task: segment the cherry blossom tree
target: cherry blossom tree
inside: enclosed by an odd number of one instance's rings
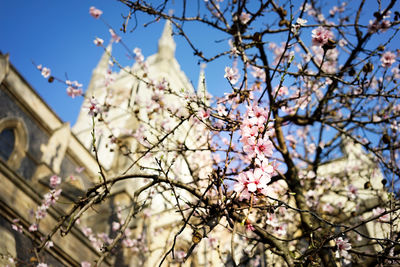
[[[144,185],[135,189],[129,211],[125,213],[120,209],[111,227],[115,233],[113,237],[95,235],[89,227],[81,230],[102,253],[96,265],[116,254],[115,249],[123,247],[144,251],[149,250],[143,237],[130,235],[129,226],[135,214],[146,212],[146,204],[155,195],[168,192],[172,197],[169,206],[181,217],[180,224],[173,230],[174,238],[157,264],[173,259],[181,263],[193,256],[201,243],[207,243],[211,249],[218,243],[221,264],[235,266],[271,266],[275,263],[290,266],[369,266],[399,264],[398,250],[400,234],[398,230],[399,122],[400,111],[399,92],[399,51],[397,47],[400,14],[397,1],[341,1],[335,6],[332,1],[216,0],[192,1],[137,1],[119,0],[127,9],[121,31],[128,32],[128,23],[140,13],[146,14],[149,21],[167,20],[172,25],[174,34],[186,40],[201,63],[211,64],[221,58],[229,59],[231,64],[221,71],[226,83],[224,96],[211,96],[204,92],[178,91],[170,86],[168,79],[152,80],[146,61],[139,48],[131,52],[140,72],[126,71],[145,84],[152,94],[148,99],[135,99],[142,104],[141,110],[126,110],[135,114],[140,126],[130,134],[139,143],[135,151],[114,133],[110,135],[110,146],[127,158],[130,167],[112,175],[105,173],[99,161],[101,180],[86,193],[43,240],[36,250],[42,250],[59,230],[66,235],[90,207],[107,199],[114,186],[126,180],[142,180]],[[203,50],[186,30],[187,24],[207,25],[219,34],[226,43],[226,49],[222,51]],[[102,100],[86,95],[88,111],[93,120],[93,139],[96,139],[96,125],[108,123],[107,112],[119,106],[113,95]],[[37,229],[48,208],[56,202],[59,196],[60,177],[52,176],[50,188],[36,212],[36,219],[30,231]],[[79,82],[64,81],[71,98],[83,95]],[[187,250],[177,248],[176,241],[185,230],[193,237]],[[185,133],[195,128],[199,142],[194,146],[188,140],[173,137]],[[110,27],[111,37],[114,43],[122,42],[121,34]],[[107,12],[90,7],[90,14],[97,20]],[[44,78],[51,79],[52,71],[40,65],[39,69]],[[107,51],[102,39],[96,38],[93,42]],[[168,119],[158,121],[156,114],[168,114]],[[111,57],[114,67],[119,67],[118,59]],[[152,165],[141,165],[150,158],[154,161]],[[95,159],[99,153],[93,140]],[[13,229],[22,231],[16,220]],[[112,83],[111,72],[105,82]],[[143,109],[147,118],[139,116]],[[89,266],[90,262],[82,262],[82,266]]]

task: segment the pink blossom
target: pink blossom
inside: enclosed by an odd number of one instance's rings
[[[294,24],[292,24],[292,31],[296,34],[297,34],[300,28],[301,27],[306,25],[307,21],[307,20],[301,18],[297,18],[296,23]]]
[[[347,192],[348,197],[352,200],[355,200],[357,198],[358,190],[354,185],[350,184],[348,187],[348,194]]]
[[[383,67],[387,68],[392,66],[393,63],[395,63],[396,57],[397,56],[393,53],[389,51],[386,51],[382,56],[380,60],[382,63],[382,67]]]
[[[319,197],[316,191],[314,190],[308,190],[306,193],[305,197],[306,199],[306,204],[310,207],[314,207],[318,205]]]
[[[380,27],[382,32],[388,31],[386,30],[389,29],[391,25],[391,22],[388,20],[382,20],[381,23]]]
[[[101,16],[103,12],[102,11],[98,9],[93,6],[91,8],[90,6],[89,13],[93,18],[97,19]]]
[[[386,210],[380,207],[378,207],[372,210],[373,216],[377,216],[384,213],[385,211]],[[381,222],[388,222],[390,221],[390,217],[389,214],[385,214],[385,215],[380,216],[378,220]]]
[[[133,52],[134,52],[136,56],[135,59],[138,62],[140,62],[144,61],[144,57],[142,53],[141,49],[136,47],[137,48],[134,48]]]
[[[280,87],[276,86],[274,89],[274,95],[277,94],[277,96],[281,96],[288,95],[289,93],[288,88],[286,86],[282,86]]]
[[[306,19],[298,18],[297,17],[296,23],[301,26],[305,26],[308,21]]]
[[[61,182],[61,178],[59,176],[55,175],[54,175],[50,177],[50,187],[54,188],[58,186]]]
[[[250,198],[251,193],[256,193],[258,192],[266,195],[267,191],[267,186],[271,179],[270,173],[265,172],[260,168],[256,168],[253,172],[253,170],[248,171],[245,173],[240,173],[237,178],[237,182],[234,185],[234,191],[239,193],[239,200],[246,199]]]
[[[210,116],[210,110],[206,109],[205,111],[205,109],[201,109],[199,112],[199,114],[200,118],[204,119],[208,119]]]
[[[37,210],[35,214],[36,219],[40,220],[41,219],[45,218],[47,214],[47,209],[49,208],[45,205],[41,205]]]
[[[256,126],[254,126],[250,123],[242,125],[241,130],[242,137],[241,141],[246,145],[250,144],[250,143],[254,145],[255,143],[255,139],[257,136],[259,132],[259,128]]]
[[[13,224],[11,224],[12,229],[20,233],[24,232],[23,231],[23,228],[22,227],[19,223],[20,220],[18,219],[14,219],[12,220]]]
[[[336,258],[344,257],[342,258],[348,258],[349,254],[348,255],[348,250],[350,250],[352,248],[350,243],[349,243],[347,239],[342,239],[344,238],[340,237],[336,239],[335,238],[336,247],[337,245]]]
[[[29,229],[27,229],[31,232],[34,232],[38,230],[38,226],[35,222],[34,224],[30,225]]]
[[[259,106],[255,105],[251,106],[248,106],[247,109],[247,114],[249,118],[249,122],[254,125],[258,125],[258,127],[259,127],[263,126],[266,121],[268,117],[268,111],[265,109]]]
[[[263,172],[267,173],[271,178],[275,173],[276,175],[276,170],[277,166],[276,161],[270,162],[269,163],[267,159],[264,159],[262,162],[258,163],[257,162],[258,159],[256,159],[256,163],[259,165]]]
[[[272,156],[273,152],[273,145],[271,141],[267,137],[263,139],[258,139],[257,143],[254,148],[255,148],[255,152],[258,158],[261,159],[265,159],[263,158]]]
[[[88,227],[84,227],[81,229],[83,233],[85,236],[89,236],[92,235],[92,229]]]
[[[267,213],[266,222],[266,224],[271,226],[273,227],[277,227],[279,226],[279,222],[275,214],[276,213]]]
[[[322,46],[328,42],[328,40],[333,38],[333,34],[330,30],[320,26],[312,31],[312,42],[314,46]]]
[[[109,29],[109,31],[111,35],[112,41],[116,43],[120,42],[121,38],[121,37],[117,35],[113,29]]]
[[[91,263],[87,261],[83,261],[82,263],[81,261],[81,267],[91,267]]]
[[[107,87],[111,85],[114,81],[115,79],[114,75],[115,76],[112,72],[111,69],[108,69],[106,73],[104,81],[104,85]]]
[[[246,221],[246,225],[244,226],[246,226],[246,230],[252,231],[256,230],[255,229],[252,224],[248,221]]]
[[[97,46],[102,46],[104,42],[104,40],[100,38],[96,37],[94,41],[94,44]]]
[[[248,181],[247,177],[245,173],[240,173],[237,178],[237,182],[234,185],[234,191],[238,193],[239,195],[239,200],[248,199],[250,198],[250,194],[247,188]]]
[[[272,134],[271,130],[265,132],[264,137],[260,138],[260,133],[264,132],[264,130],[268,115],[268,111],[263,108],[256,105],[251,106],[247,106],[247,111],[242,123],[241,128],[241,141],[243,144],[243,151],[247,154],[246,157],[248,161],[252,160],[256,156],[261,163],[265,158],[271,156],[273,152],[273,145],[269,138]]]
[[[217,108],[218,115],[222,116],[226,116],[227,114],[227,113],[226,109],[223,105],[219,104],[218,103]]]
[[[270,182],[271,178],[267,173],[263,172],[261,168],[257,168],[253,171],[255,172],[251,171],[246,172],[247,178],[248,178],[248,182],[247,187],[249,192],[256,192],[257,190],[261,190],[267,187],[267,184]]]
[[[182,261],[184,260],[186,256],[186,252],[181,250],[175,252],[176,260],[178,261]]]
[[[227,78],[230,82],[230,83],[234,85],[235,84],[239,81],[239,78],[240,76],[238,72],[238,69],[234,67],[232,68],[227,66],[226,68],[225,66],[225,73],[224,78]]]
[[[62,191],[62,189],[58,189],[58,190],[53,189],[48,193],[44,195],[44,205],[48,207],[49,207],[54,204],[55,204],[57,200],[58,200],[60,195]]]
[[[255,156],[256,158],[255,145],[253,142],[249,142],[246,144],[244,144],[243,149],[244,152],[246,153],[249,160],[253,159]],[[251,139],[246,139],[249,141],[254,141]]]
[[[348,43],[345,39],[340,39],[338,42],[339,46],[342,47],[346,46]]]
[[[45,245],[46,248],[50,248],[54,246],[54,245],[53,241],[49,240],[51,241],[47,241]]]
[[[66,80],[65,84],[69,86],[67,88],[66,90],[68,95],[74,98],[77,96],[82,96],[83,94],[83,92],[81,88],[82,86],[82,84],[81,84],[76,81],[74,81]]]
[[[67,80],[65,81],[66,85],[71,86],[77,88],[83,87],[82,86],[82,84],[77,81],[73,81]]]
[[[117,231],[120,227],[120,223],[118,222],[113,222],[112,225],[112,229],[113,231]]]
[[[368,30],[373,33],[377,32],[380,28],[379,22],[376,20],[371,20],[369,21]]]
[[[239,193],[246,188],[247,188],[248,181],[246,176],[245,173],[240,173],[237,178],[237,181],[234,185],[234,191]]]
[[[157,83],[156,88],[159,90],[166,90],[168,87],[168,83],[166,79],[164,77],[162,80]]]
[[[329,213],[333,213],[334,211],[334,207],[329,203],[327,203],[323,205],[322,209],[323,211]]]
[[[135,246],[136,242],[137,241],[129,238],[125,238],[122,242],[125,247],[131,248],[131,247]]]
[[[41,70],[41,74],[44,78],[48,78],[50,76],[51,72],[49,68],[43,67]]]
[[[247,23],[250,19],[251,18],[250,14],[243,12],[242,12],[239,18],[242,23],[243,24],[247,24]]]
[[[383,20],[380,22],[375,19],[376,20],[371,20],[369,21],[368,30],[373,33],[378,32],[380,29],[383,33],[384,32],[389,28],[390,28],[391,24],[389,20]]]
[[[73,97],[71,98],[75,98],[77,96],[82,96],[83,94],[83,93],[82,89],[75,89],[74,87],[68,86],[70,87],[67,87],[66,91],[68,96]]]
[[[90,106],[88,107],[89,111],[88,114],[91,116],[95,116],[100,113],[101,113],[101,108],[99,104],[95,98],[93,96],[89,101]]]
[[[334,209],[334,207],[329,203],[327,203],[323,205],[322,208],[323,211],[329,213],[333,213]]]
[[[49,266],[45,263],[38,263],[37,267],[47,267]]]
[[[278,236],[282,236],[286,235],[287,231],[287,224],[285,223],[286,224],[281,224],[277,227],[274,229],[276,233]]]

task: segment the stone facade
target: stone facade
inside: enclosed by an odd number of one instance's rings
[[[0,200],[1,204],[0,213],[0,231],[1,241],[0,252],[4,258],[15,257],[24,261],[17,266],[27,264],[34,255],[32,250],[33,246],[31,239],[35,243],[40,242],[40,237],[49,232],[66,209],[70,208],[73,194],[77,195],[82,194],[85,188],[93,183],[92,179],[97,171],[97,164],[92,156],[71,132],[68,124],[63,123],[51,109],[44,102],[10,63],[7,55],[0,55],[0,129],[1,139],[0,178]],[[93,249],[85,236],[77,229],[73,229],[70,235],[63,237],[56,235],[53,239],[54,245],[51,249],[47,249],[42,260],[54,266],[79,266],[83,254],[88,260],[95,260],[98,256],[98,252]],[[39,232],[31,232],[27,230],[34,220],[32,213],[42,202],[41,196],[49,190],[48,184],[49,178],[53,173],[65,177],[74,176],[78,182],[65,183],[62,197],[60,203],[50,208],[47,216],[41,221]],[[12,224],[19,225],[24,229],[22,235],[17,231],[11,230]],[[85,166],[85,171],[79,174],[74,171],[79,166]],[[19,217],[18,224],[12,221]],[[8,259],[1,259],[4,264]]]

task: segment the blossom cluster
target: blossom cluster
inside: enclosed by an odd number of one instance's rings
[[[102,46],[104,42],[104,40],[98,37],[96,37],[94,41],[94,44],[97,46]]]
[[[112,243],[113,239],[112,239],[105,233],[99,233],[95,234],[92,229],[93,228],[82,226],[81,229],[82,233],[88,238],[92,245],[96,250],[101,251],[101,248],[105,245]]]
[[[225,66],[225,73],[224,78],[227,78],[233,86],[235,84],[239,81],[240,75],[238,69],[236,67],[232,67],[232,68],[227,66],[226,68]]]
[[[245,154],[245,160],[248,162],[254,161],[257,167],[253,170],[242,173],[237,176],[237,181],[234,185],[234,191],[239,194],[239,199],[249,199],[252,193],[256,194],[260,193],[266,196],[269,191],[268,184],[271,180],[271,178],[275,171],[274,165],[270,163],[269,160],[273,153],[273,145],[269,138],[273,134],[273,130],[264,127],[268,127],[268,117],[269,115],[267,110],[257,105],[248,106],[240,129],[241,137],[241,141]]]
[[[268,187],[267,189],[268,184],[271,180],[271,175],[274,171],[271,165],[268,165],[263,168],[257,168],[254,170],[250,170],[246,172],[238,174],[237,181],[234,185],[234,191],[239,194],[239,200],[250,199],[252,193],[260,193],[267,196],[268,192]]]
[[[98,101],[93,97],[89,100],[89,106],[87,107],[89,111],[88,112],[89,115],[92,116],[96,116],[102,112],[102,109]]]
[[[74,81],[66,80],[66,85],[68,86],[66,90],[68,95],[73,98],[75,98],[77,96],[82,96],[83,94],[82,88],[82,84],[81,84],[76,81]]]
[[[92,17],[96,19],[100,18],[100,16],[101,16],[103,12],[99,9],[95,8],[97,7],[92,6],[91,8],[90,6],[89,13]]]
[[[50,206],[54,205],[61,195],[62,189],[55,189],[60,185],[61,181],[61,178],[56,175],[54,175],[50,177],[50,187],[52,188],[49,192],[44,195],[44,198],[42,202],[42,205],[38,207],[35,214],[37,221],[38,221],[46,217],[47,213],[47,211],[50,207]],[[37,230],[37,224],[32,224],[30,230]]]
[[[49,68],[45,67],[43,67],[40,63],[37,67],[38,70],[41,71],[41,75],[45,78],[46,78],[46,79],[50,77],[51,71]]]
[[[38,230],[38,227],[40,220],[46,217],[48,209],[53,205],[54,205],[61,195],[62,189],[56,189],[61,183],[62,179],[56,175],[50,176],[49,184],[51,189],[48,193],[44,194],[43,199],[41,204],[34,213],[36,221],[30,225],[28,229],[30,232],[34,232]],[[23,227],[19,223],[19,219],[13,219],[12,229],[21,233],[23,232]],[[52,246],[52,241],[48,241],[45,246],[49,247]]]
[[[267,110],[257,105],[248,106],[248,107],[240,128],[241,137],[241,141],[243,145],[243,149],[246,154],[247,161],[250,162],[253,158],[257,158],[260,162],[266,159],[272,155],[273,151],[273,145],[269,138],[274,132],[270,129],[264,129],[268,123],[268,117],[269,115]]]
[[[337,247],[336,254],[335,253],[336,258],[342,258],[346,264],[350,263],[351,256],[348,252],[352,247],[348,240],[349,239],[343,239],[342,237],[338,237],[335,241]]]
[[[67,80],[64,82],[62,80],[58,79],[57,80],[66,84],[67,86],[66,93],[67,91],[68,96],[74,98],[77,96],[81,96],[83,95],[82,84],[77,81],[73,81]],[[44,78],[48,79],[49,82],[52,82],[56,79],[52,76],[51,75],[51,71],[49,68],[45,67],[43,67],[40,63],[38,66],[37,64],[37,68],[41,73],[41,74]]]
[[[386,51],[382,56],[380,60],[382,64],[382,67],[387,68],[391,67],[395,62],[396,58],[396,55],[393,53],[389,51]]]
[[[319,26],[319,27],[313,30],[312,33],[312,44],[315,46],[322,46],[328,43],[329,39],[331,39],[334,37],[332,32],[328,29],[325,28],[321,26]]]

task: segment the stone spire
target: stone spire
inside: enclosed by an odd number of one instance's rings
[[[172,36],[172,30],[171,21],[167,20],[161,37],[158,42],[158,51],[157,55],[159,58],[166,59],[173,59],[175,51],[176,45]]]
[[[112,42],[110,42],[106,48],[99,62],[94,70],[93,69],[91,80],[89,84],[88,89],[86,93],[89,97],[93,94],[96,88],[99,81],[103,79],[108,69],[109,62],[111,54],[112,48]]]
[[[199,78],[197,88],[197,96],[206,104],[208,104],[207,97],[208,92],[207,91],[206,84],[204,68],[205,70],[205,64],[202,64],[200,68]]]

